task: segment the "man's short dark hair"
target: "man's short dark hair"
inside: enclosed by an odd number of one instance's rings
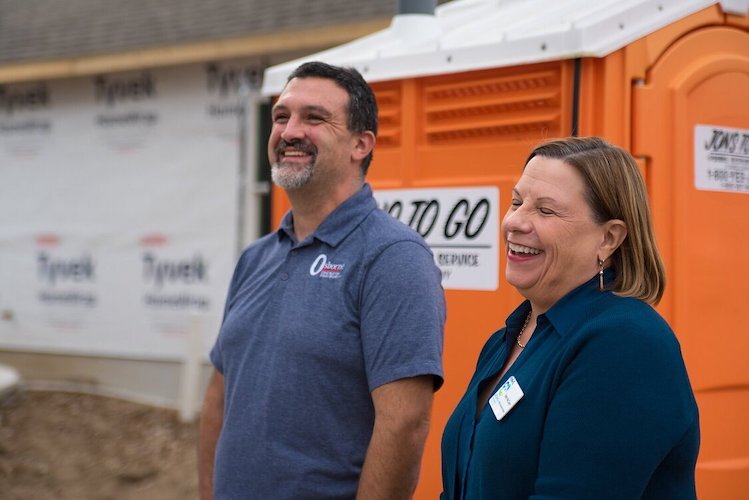
[[[341,88],[346,91],[349,98],[347,127],[351,131],[360,133],[366,131],[371,131],[376,137],[378,128],[378,109],[374,93],[360,73],[355,68],[334,66],[322,62],[314,61],[305,63],[298,67],[289,75],[287,82],[295,78],[317,77],[332,80]],[[373,156],[371,151],[362,161],[361,168],[363,177],[367,172]]]

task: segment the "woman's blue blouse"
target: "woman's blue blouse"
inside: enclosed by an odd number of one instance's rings
[[[488,404],[477,413],[477,398],[481,388],[500,372],[531,305],[526,300],[507,319],[505,327],[491,336],[480,354],[476,370],[465,394],[445,426],[442,442],[443,499],[625,499],[648,498],[664,500],[695,498],[694,470],[699,447],[698,411],[677,340],[665,320],[651,307],[642,301],[599,291],[597,277],[567,294],[544,314],[540,315],[532,338],[497,386],[514,376],[524,395],[499,421]]]

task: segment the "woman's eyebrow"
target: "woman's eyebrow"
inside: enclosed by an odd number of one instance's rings
[[[552,203],[556,204],[558,202],[555,198],[547,196],[543,196],[545,197],[540,197],[536,199],[537,202],[541,202]],[[521,195],[517,189],[513,187],[512,191],[513,195],[520,197],[521,197]]]

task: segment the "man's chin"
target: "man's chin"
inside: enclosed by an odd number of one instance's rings
[[[313,169],[309,164],[300,169],[297,165],[292,166],[275,163],[272,167],[271,172],[271,178],[273,183],[285,190],[290,191],[300,189],[306,185],[312,179]]]

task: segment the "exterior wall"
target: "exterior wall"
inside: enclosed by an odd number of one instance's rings
[[[214,320],[203,317],[204,341],[199,358],[204,359],[216,333],[240,234],[243,246],[254,240],[267,223],[262,223],[264,192],[256,147],[266,128],[257,126],[266,100],[249,91],[247,141],[244,153],[246,165],[243,230],[238,228],[238,85],[242,63],[261,75],[257,60],[220,60],[210,71],[207,63],[39,81],[0,82],[4,97],[14,101],[0,111],[0,157],[2,161],[3,220],[0,226],[0,277],[0,359],[20,371],[23,386],[89,390],[170,407],[181,405],[181,361],[189,343],[185,328],[194,316],[187,308],[157,311],[144,303],[132,284],[148,280],[142,253],[183,263],[160,276],[157,295],[174,292],[180,274],[188,281],[211,281],[216,290],[212,305]],[[41,276],[38,252],[44,252],[61,265],[66,258],[89,254],[90,272],[84,277],[82,264],[72,262],[51,281]],[[98,126],[97,120],[145,113],[154,118],[155,127],[143,127],[125,120],[122,126]],[[42,303],[40,296],[49,292],[89,297],[89,303]],[[128,94],[119,82],[149,74],[149,87],[140,86]],[[28,89],[44,88],[44,99],[25,102],[14,100]],[[160,322],[168,350],[145,345],[163,335],[151,330]],[[43,123],[49,133],[33,135],[20,127],[27,123]],[[113,85],[110,104],[96,83],[101,76]],[[206,189],[221,177],[225,185],[206,199]],[[201,251],[199,240],[207,237],[219,252]],[[208,228],[193,217],[196,213],[213,214]],[[179,183],[184,196],[168,201]],[[174,122],[175,113],[192,115],[191,119]],[[219,237],[208,236],[220,227],[224,227]],[[210,154],[217,144],[224,154]],[[188,270],[190,259],[201,266]],[[134,230],[144,237],[125,237]],[[140,209],[147,211],[148,217],[137,217]],[[150,231],[158,226],[159,239]]]
[[[103,73],[152,70],[156,72],[189,64],[205,64],[212,61],[223,63],[242,58],[255,58],[265,65],[272,65],[360,37],[387,26],[390,20],[385,18],[344,23],[334,26],[192,43],[60,60],[22,61],[0,65],[0,85],[24,85],[68,79],[87,79]],[[1,346],[0,362],[13,366],[21,374],[23,388],[52,388],[91,391],[157,405],[176,408],[180,406],[183,365],[179,360],[167,360],[145,356],[87,355],[64,349],[65,353],[54,353],[55,349],[40,349],[48,352],[37,352],[17,347]],[[266,164],[264,142],[267,132],[265,125],[255,128],[252,119],[261,120],[267,100],[256,96],[249,104],[249,144],[244,152],[248,170],[248,174],[244,196],[248,204],[261,205],[260,214],[254,209],[245,214],[244,244],[248,243],[267,225],[268,213],[262,206],[267,202],[267,194],[263,194],[263,182],[268,176],[260,171]],[[18,318],[14,313],[0,303],[0,331]],[[203,362],[196,397],[200,401],[211,367]],[[212,338],[216,332],[212,331],[206,334]],[[227,243],[232,251],[234,244]],[[258,219],[258,225],[251,221]]]

